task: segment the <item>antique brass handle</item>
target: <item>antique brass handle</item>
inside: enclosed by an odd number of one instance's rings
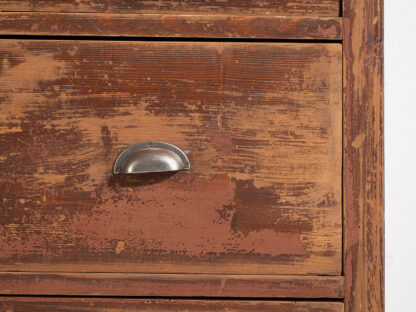
[[[167,143],[154,141],[155,142],[145,142],[133,145],[124,150],[117,158],[114,165],[113,172],[115,174],[135,174],[157,172],[171,172],[190,169],[190,163],[187,156],[182,150],[175,146]]]

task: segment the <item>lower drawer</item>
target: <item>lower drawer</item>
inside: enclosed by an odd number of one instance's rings
[[[26,311],[35,312],[40,311],[44,312],[51,311],[134,311],[223,311],[231,312],[238,311],[262,311],[266,312],[271,311],[300,312],[308,311],[313,312],[339,312],[343,311],[343,303],[339,302],[286,302],[282,301],[278,302],[267,301],[263,302],[255,301],[215,301],[193,300],[180,300],[116,299],[96,299],[88,298],[84,299],[72,298],[20,298],[16,297],[10,298],[4,297],[0,299],[0,311],[7,311],[22,312]]]

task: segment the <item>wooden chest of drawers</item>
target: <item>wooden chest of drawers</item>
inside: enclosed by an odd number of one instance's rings
[[[280,1],[59,1],[0,1],[0,145],[0,235],[0,299],[5,311],[65,310],[180,311],[383,311],[383,266],[382,7],[379,1],[344,0]],[[128,170],[125,160],[114,162],[121,153],[136,157]],[[170,170],[175,159],[188,165]],[[139,154],[138,143],[147,154]]]

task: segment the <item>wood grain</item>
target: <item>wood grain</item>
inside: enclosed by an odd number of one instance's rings
[[[267,276],[243,275],[215,275],[193,274],[148,274],[118,273],[37,273],[3,272],[0,276],[0,294],[31,295],[52,295],[97,296],[143,296],[198,297],[202,296],[206,297],[281,298],[343,298],[344,277],[339,276],[334,277],[328,276],[293,276],[271,275]]]
[[[228,15],[182,15],[138,14],[84,13],[28,13],[24,12],[6,13],[2,12],[0,16],[0,35],[55,35],[88,36],[122,36],[145,37],[173,37],[196,38],[253,38],[338,40],[342,38],[342,19],[338,17],[287,17]]]
[[[0,262],[2,271],[188,273],[249,274],[306,274],[339,275],[341,271],[342,244],[341,171],[342,145],[341,44],[157,42],[110,42],[42,40],[5,40],[0,42],[1,58],[0,92],[2,96],[0,115],[0,143],[2,147],[0,169],[1,221]],[[133,143],[158,140],[174,144],[188,151],[193,170],[172,175],[160,175],[132,177],[114,176],[110,172],[120,149]]]
[[[70,312],[81,311],[101,312],[108,311],[139,311],[143,312],[158,311],[197,311],[212,312],[216,311],[231,312],[246,312],[250,311],[269,312],[273,311],[292,312],[343,312],[343,304],[340,302],[293,302],[287,301],[277,302],[267,301],[263,302],[247,301],[225,301],[191,300],[135,299],[98,299],[90,298],[86,299],[74,298],[14,298],[0,297],[0,311],[33,312],[66,311]]]
[[[158,1],[148,0],[82,0],[78,1],[60,0],[0,0],[0,11],[6,11],[57,12],[99,13],[145,13],[168,14],[227,14],[232,15],[236,14],[251,15],[261,14],[262,15],[278,15],[282,16],[295,15],[302,16],[306,15],[311,16],[339,16],[340,10],[340,1],[336,0],[279,0],[269,1],[247,0],[243,1],[227,0],[220,1],[214,0],[162,0]]]
[[[349,0],[344,2],[344,115],[344,208],[345,220],[344,235],[345,239],[344,266],[346,289],[345,307],[347,312],[358,311],[376,312],[384,311],[384,176],[383,133],[383,1],[379,0],[366,1],[362,0]]]

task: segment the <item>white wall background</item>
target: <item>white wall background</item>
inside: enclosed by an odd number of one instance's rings
[[[385,12],[385,141],[386,215],[386,312],[416,312],[416,167],[416,0],[384,0]]]

